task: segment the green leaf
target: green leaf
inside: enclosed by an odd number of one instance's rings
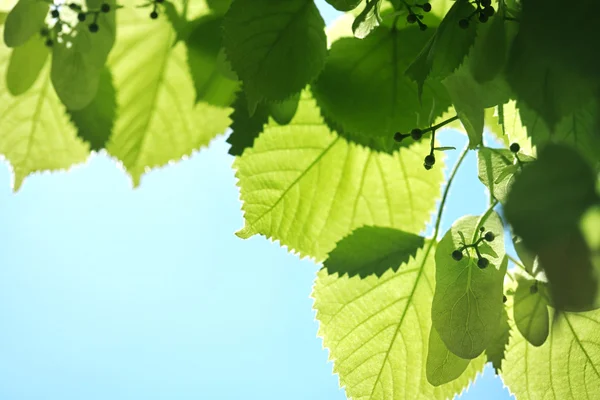
[[[249,115],[246,99],[243,93],[239,93],[233,105],[233,112],[230,117],[232,122],[230,127],[232,131],[227,140],[230,145],[229,154],[236,156],[242,155],[245,149],[253,146],[254,142],[263,130],[264,125],[268,122],[269,115],[266,104],[259,104],[252,116]]]
[[[202,101],[216,106],[227,107],[231,105],[240,86],[237,80],[232,80],[221,72],[219,56],[221,49],[221,34],[222,17],[205,16],[191,23],[194,27],[186,40],[188,55],[188,63],[196,91],[196,101]]]
[[[524,399],[575,400],[596,398],[600,384],[600,319],[600,311],[582,313],[565,313],[563,318],[553,325],[547,341],[540,347],[531,346],[521,335],[514,335],[508,348],[502,376],[505,383],[519,400]]]
[[[223,24],[224,34],[224,44],[228,58],[244,84],[244,90],[252,113],[257,104],[264,99],[269,100],[283,100],[300,91],[317,76],[323,67],[327,53],[327,41],[324,30],[325,24],[317,8],[312,0],[236,0],[227,13]]]
[[[478,174],[479,180],[489,189],[491,197],[498,200],[503,204],[505,203],[510,189],[514,180],[514,176],[520,169],[514,155],[510,150],[482,147],[477,151],[478,159]],[[532,158],[522,154],[517,155],[522,163],[531,162]]]
[[[521,277],[518,280],[518,285],[514,297],[514,305],[513,309],[515,325],[519,331],[528,342],[535,346],[539,346],[543,345],[547,338],[549,333],[549,320],[548,305],[546,300],[542,294],[542,291],[538,289],[538,282],[535,280],[531,280]]]
[[[327,2],[339,11],[343,11],[344,12],[352,10],[357,7],[363,1],[361,0],[327,0]]]
[[[371,226],[365,226],[357,229],[337,243],[335,248],[330,252],[323,265],[329,274],[347,275],[351,277],[357,275],[363,278],[370,275],[382,276],[389,269],[396,271],[404,263],[408,262],[424,244],[424,237],[396,229]]]
[[[506,308],[503,308],[500,320],[497,325],[495,333],[485,351],[487,362],[491,362],[496,374],[499,375],[502,368],[502,364],[505,358],[506,348],[510,340],[510,329],[508,313],[507,314]]]
[[[379,11],[381,0],[366,0],[366,4],[363,10],[355,19],[352,25],[352,32],[356,38],[363,39],[369,35],[369,33],[379,26],[382,21]]]
[[[33,86],[45,64],[49,54],[49,50],[42,39],[37,35],[31,37],[25,44],[19,47],[15,48],[12,52],[6,74],[6,80],[7,88],[12,95],[17,96],[24,93]]]
[[[544,270],[549,281],[554,304],[558,310],[585,310],[595,306],[597,302],[598,284],[590,259],[590,251],[581,234],[579,224],[581,217],[587,209],[598,202],[599,198],[595,191],[596,175],[576,151],[569,147],[553,144],[549,144],[540,151],[538,160],[529,164],[516,179],[509,194],[505,207],[506,217],[513,227],[515,234],[519,235],[528,249],[538,255],[540,264]]]
[[[118,116],[107,149],[109,153],[120,160],[131,176],[134,186],[139,186],[141,175],[152,168],[162,166],[171,161],[179,160],[206,145],[217,135],[224,132],[229,124],[230,109],[216,107],[203,102],[195,104],[196,93],[186,62],[186,50],[183,42],[173,45],[176,34],[170,23],[165,19],[152,20],[132,7],[126,7],[119,10],[119,41],[111,54],[109,64],[117,92]]]
[[[94,33],[89,30],[88,23],[78,23],[72,36],[63,35],[63,41],[54,43],[53,50],[51,73],[51,79],[55,90],[62,102],[69,110],[77,110],[86,107],[94,98],[99,87],[100,77],[107,58],[113,46],[115,39],[115,12],[99,13],[96,20],[98,31]],[[98,1],[88,2],[88,6],[92,9],[98,9],[102,3]],[[114,0],[107,1],[113,10],[117,7]]]
[[[41,72],[39,77],[30,89],[23,95],[16,97],[10,95],[3,78],[0,82],[0,133],[0,153],[11,163],[13,175],[12,187],[15,191],[19,190],[25,177],[35,172],[63,170],[68,169],[71,165],[85,161],[88,155],[88,149],[76,136],[75,131],[69,122],[63,111],[63,107],[52,89],[49,77],[49,65],[48,62]],[[0,71],[6,71],[9,60],[9,49],[0,47]]]
[[[290,123],[294,116],[297,110],[300,98],[300,93],[280,102],[272,102],[268,104],[269,111],[271,116],[278,124],[282,125],[286,125]]]
[[[442,166],[426,171],[423,167],[423,156],[428,150],[428,143],[417,144],[392,155],[378,153],[350,143],[330,131],[323,122],[314,101],[305,93],[300,101],[296,115],[289,125],[281,126],[271,122],[249,150],[235,161],[234,166],[237,171],[246,226],[236,234],[244,239],[258,233],[277,240],[304,256],[308,255],[322,261],[339,240],[358,227],[368,225],[397,228],[407,232],[418,233],[423,229],[439,195],[442,176]]]
[[[532,276],[534,276],[534,272],[537,268],[537,261],[536,256],[529,251],[525,246],[522,239],[517,236],[513,236],[513,244],[516,252],[527,273]]]
[[[325,69],[313,86],[314,95],[325,117],[333,121],[335,126],[341,127],[337,131],[347,139],[379,151],[392,152],[400,146],[393,139],[394,132],[398,131],[406,133],[415,128],[425,126],[430,115],[434,118],[441,116],[450,105],[446,91],[439,81],[431,81],[425,86],[421,102],[415,94],[416,86],[409,78],[402,73],[431,35],[429,31],[421,32],[418,27],[412,26],[399,30],[391,30],[384,26],[372,32],[366,39],[344,38],[338,40],[332,45]],[[408,145],[413,143],[413,139],[407,138],[401,144]]]
[[[435,388],[426,379],[426,357],[428,350],[428,337],[431,327],[431,301],[434,285],[434,263],[432,251],[432,242],[428,242],[424,250],[419,251],[416,257],[396,271],[389,270],[382,277],[372,276],[365,278],[330,275],[324,270],[319,272],[312,296],[315,300],[316,318],[320,323],[319,332],[334,364],[334,372],[339,375],[340,383],[349,398],[377,400],[445,400],[462,391],[483,367],[483,358],[472,361],[460,378]]]
[[[507,147],[513,143],[519,143],[522,153],[531,156],[535,156],[535,149],[531,142],[531,138],[528,134],[528,130],[532,131],[534,127],[531,125],[528,129],[522,124],[520,113],[515,100],[511,100],[504,104],[499,104],[497,108],[498,114],[498,124],[501,126],[503,134],[508,138],[507,143]]]
[[[225,14],[231,5],[233,0],[206,0],[206,2],[209,8],[214,12],[218,14]],[[187,0],[190,1],[192,0]]]
[[[460,377],[467,368],[471,360],[461,358],[449,351],[437,332],[433,326],[430,329],[426,366],[426,374],[428,382],[435,386],[439,386],[452,381]]]
[[[4,23],[4,42],[9,47],[16,47],[24,45],[33,35],[39,33],[45,25],[44,21],[49,11],[49,3],[37,0],[20,0],[8,14]]]
[[[77,135],[85,142],[89,144],[91,150],[98,151],[105,147],[112,133],[117,109],[115,89],[113,85],[112,75],[109,69],[104,68],[100,76],[99,88],[92,102],[82,109],[74,111],[67,110],[73,123],[77,129]]]
[[[476,82],[483,83],[488,82],[497,77],[503,70],[506,63],[508,47],[514,36],[512,33],[514,29],[507,28],[506,25],[503,2],[499,0],[497,12],[494,15],[487,23],[479,25],[478,30],[479,34],[471,51],[469,59],[469,65],[470,71]]]
[[[503,306],[502,299],[503,281],[507,266],[507,259],[504,252],[503,225],[497,213],[492,213],[484,222],[479,217],[471,216],[464,217],[455,222],[439,243],[435,256],[436,264],[436,288],[432,306],[432,315],[433,325],[450,351],[462,358],[475,358],[483,352],[494,337]],[[461,247],[461,233],[472,242],[478,238],[480,224],[485,224],[486,230],[495,233],[496,239],[489,244],[496,256],[488,255],[489,267],[482,269],[478,267],[475,251],[471,249],[463,250],[463,257],[461,261],[457,261],[452,258],[452,253]]]

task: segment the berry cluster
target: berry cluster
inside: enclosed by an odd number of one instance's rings
[[[493,6],[491,6],[491,0],[474,0],[477,8],[472,14],[465,18],[459,20],[459,27],[463,29],[467,29],[470,25],[470,19],[477,15],[478,19],[481,23],[485,23],[495,14],[495,10]]]
[[[483,257],[480,252],[478,246],[482,241],[491,242],[495,239],[494,233],[490,231],[486,232],[483,226],[479,230],[479,237],[473,244],[468,244],[462,243],[462,246],[458,249],[454,250],[451,255],[454,260],[458,261],[462,260],[463,256],[463,251],[468,248],[474,248],[478,258],[477,264],[480,269],[486,268],[489,264],[489,260]]]
[[[44,27],[40,32],[41,36],[45,38],[45,43],[47,47],[52,47],[59,36],[63,34],[63,26],[67,26],[71,31],[73,28],[69,23],[62,19],[62,11],[66,5],[71,12],[76,13],[78,22],[83,22],[91,19],[91,23],[87,26],[91,33],[95,33],[99,31],[98,19],[100,14],[106,14],[112,11],[111,5],[105,2],[96,10],[84,10],[80,4],[74,3],[53,3],[50,8],[50,18],[56,22],[50,27]]]
[[[397,142],[402,142],[405,138],[410,137],[415,141],[417,141],[421,139],[425,133],[432,132],[431,139],[430,152],[424,159],[424,168],[427,170],[431,170],[436,161],[434,154],[434,151],[454,150],[454,147],[434,147],[435,140],[435,136],[436,130],[449,123],[459,118],[456,116],[448,119],[434,126],[424,129],[420,129],[418,128],[412,129],[410,134],[404,134],[400,132],[396,132],[394,135],[394,140]]]
[[[424,31],[429,27],[421,21],[424,17],[423,14],[419,14],[415,13],[409,5],[405,2],[408,12],[406,19],[408,23],[412,24],[417,23],[420,29]],[[421,8],[425,13],[430,12],[432,8],[430,2],[426,2],[422,4],[416,4],[412,7],[416,7]]]

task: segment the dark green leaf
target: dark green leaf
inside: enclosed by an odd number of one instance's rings
[[[409,261],[424,244],[424,238],[414,234],[391,228],[370,226],[366,226],[357,229],[337,243],[335,248],[329,253],[328,257],[324,262],[324,267],[330,275],[337,273],[341,276],[347,274],[351,277],[357,275],[363,278],[370,275],[382,276],[388,270],[396,271],[405,263]]]
[[[225,14],[231,5],[231,4],[233,0],[206,0],[206,2],[209,8],[214,12],[218,14]],[[192,1],[194,0],[189,0]]]
[[[11,54],[8,67],[6,73],[6,82],[8,91],[15,96],[25,93],[28,89],[32,87],[46,63],[49,54],[49,50],[42,38],[37,35],[30,38],[25,44],[14,49]]]
[[[350,140],[380,151],[392,152],[400,146],[392,140],[395,131],[406,133],[417,127],[424,127],[430,114],[435,118],[441,116],[450,105],[446,91],[439,81],[431,80],[425,86],[421,102],[416,95],[416,84],[402,73],[431,35],[428,31],[420,31],[418,27],[412,26],[399,30],[392,30],[382,26],[373,31],[366,39],[342,38],[332,45],[325,69],[313,86],[313,92],[327,121],[332,121],[338,132]],[[414,142],[408,137],[401,144],[406,146]]]
[[[324,30],[325,24],[313,1],[307,0],[236,0],[227,13],[223,24],[224,34],[223,41],[228,57],[233,67],[243,82],[251,114],[261,100],[283,100],[300,91],[317,76],[323,67],[327,53],[327,42]]]
[[[233,112],[230,117],[232,122],[230,127],[232,131],[227,140],[230,145],[229,154],[236,156],[240,156],[246,148],[252,147],[255,140],[263,130],[264,125],[267,123],[269,114],[266,105],[260,103],[251,117],[249,114],[246,99],[243,93],[239,93],[233,105]]]
[[[434,386],[438,386],[452,381],[460,377],[467,368],[471,360],[461,358],[449,351],[437,332],[433,326],[430,330],[426,366],[426,374],[428,382]]]
[[[544,344],[549,333],[549,318],[548,305],[542,291],[537,287],[544,284],[538,282],[520,277],[518,280],[518,286],[514,296],[514,308],[513,308],[515,324],[518,330],[528,342],[535,346],[540,346]]]
[[[74,111],[67,111],[77,129],[77,135],[90,145],[90,149],[97,151],[104,148],[110,137],[116,117],[116,95],[111,73],[108,68],[104,68],[100,76],[99,87],[92,102],[82,109]]]
[[[278,124],[283,125],[287,125],[293,118],[297,110],[300,98],[300,92],[298,94],[280,102],[272,102],[268,104],[268,108],[271,116]]]
[[[588,208],[599,202],[599,198],[595,191],[596,175],[577,152],[567,146],[549,144],[540,151],[538,160],[529,164],[516,179],[508,196],[505,208],[506,217],[513,227],[515,233],[521,237],[525,246],[539,257],[539,262],[549,281],[550,289],[555,307],[559,310],[582,311],[594,308],[597,302],[598,280],[590,259],[590,251],[581,234],[579,227],[580,218]]]
[[[49,11],[49,3],[44,1],[36,0],[19,0],[7,16],[4,25],[4,42],[9,47],[16,47],[24,45],[33,35],[39,33],[45,25],[44,21]]]
[[[503,2],[499,2],[498,10],[488,22],[479,26],[478,35],[469,58],[469,65],[472,76],[478,83],[483,83],[493,80],[503,69],[506,62],[508,45],[512,38],[514,29],[507,29],[503,4]],[[514,24],[513,22],[507,22]]]
[[[379,7],[381,0],[366,0],[366,4],[364,10],[357,16],[352,25],[352,29],[353,33],[356,38],[362,39],[368,36],[370,32],[379,26],[381,22],[381,18],[379,14]]]
[[[485,351],[487,357],[487,361],[491,362],[497,375],[499,375],[502,368],[502,363],[505,357],[506,348],[510,339],[510,327],[508,321],[508,314],[505,307],[503,308],[500,320],[497,324],[496,330],[494,335],[487,347]]]
[[[436,284],[432,307],[432,317],[433,325],[450,351],[460,357],[472,359],[476,357],[486,349],[496,334],[496,327],[501,316],[502,308],[503,282],[508,262],[504,252],[503,226],[499,216],[494,212],[483,222],[480,217],[470,216],[464,217],[455,222],[439,243],[436,253]],[[471,244],[479,237],[479,228],[483,224],[487,230],[493,232],[496,236],[495,240],[489,244],[497,256],[484,256],[490,263],[485,269],[477,266],[478,258],[473,248],[462,250],[463,256],[459,262],[452,257],[453,252],[461,247],[461,232]]]
[[[221,72],[219,57],[222,42],[221,35],[222,17],[207,16],[193,22],[193,26],[186,40],[188,55],[188,63],[196,91],[196,101],[203,101],[216,106],[225,107],[230,106],[234,99],[236,91],[240,89],[237,80],[232,80]]]

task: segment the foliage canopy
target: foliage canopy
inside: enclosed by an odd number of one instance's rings
[[[246,225],[236,234],[243,239],[258,234],[276,240],[293,252],[324,263],[314,285],[313,298],[322,337],[348,396],[355,399],[446,399],[463,390],[488,361],[519,399],[591,399],[600,396],[600,60],[589,44],[600,41],[600,3],[594,0],[327,0],[334,8],[347,13],[328,30],[313,0],[121,0],[5,0],[0,2],[0,22],[5,45],[0,48],[0,152],[12,165],[15,191],[31,173],[67,169],[86,160],[91,151],[105,151],[123,166],[137,187],[144,172],[188,156],[228,130]],[[478,152],[478,176],[489,196],[489,208],[482,216],[463,216],[442,236],[440,220],[453,179],[468,151]],[[443,175],[444,153],[455,149],[440,146],[435,135],[465,133],[470,141],[447,179]],[[505,148],[487,148],[482,137],[487,126]],[[433,212],[433,234],[422,236]]]

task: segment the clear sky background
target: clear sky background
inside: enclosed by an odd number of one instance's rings
[[[6,164],[0,170],[0,400],[185,400],[189,399],[334,400],[346,399],[320,341],[309,295],[318,266],[307,260],[301,260],[260,236],[243,241],[232,234],[244,224],[227,144],[222,137],[190,159],[146,175],[139,189],[132,190],[129,179],[106,155],[94,155],[88,163],[67,173],[46,174],[30,177],[16,195],[10,191],[11,176]],[[468,156],[451,193],[443,224],[444,231],[459,216],[484,212],[487,202],[483,186],[477,181],[475,152]],[[489,367],[460,400],[496,400],[512,398]],[[440,139],[446,145],[464,146],[466,138],[458,133],[445,130]],[[449,153],[448,166],[455,162],[458,151]],[[323,8],[329,21],[334,14],[327,8]]]

